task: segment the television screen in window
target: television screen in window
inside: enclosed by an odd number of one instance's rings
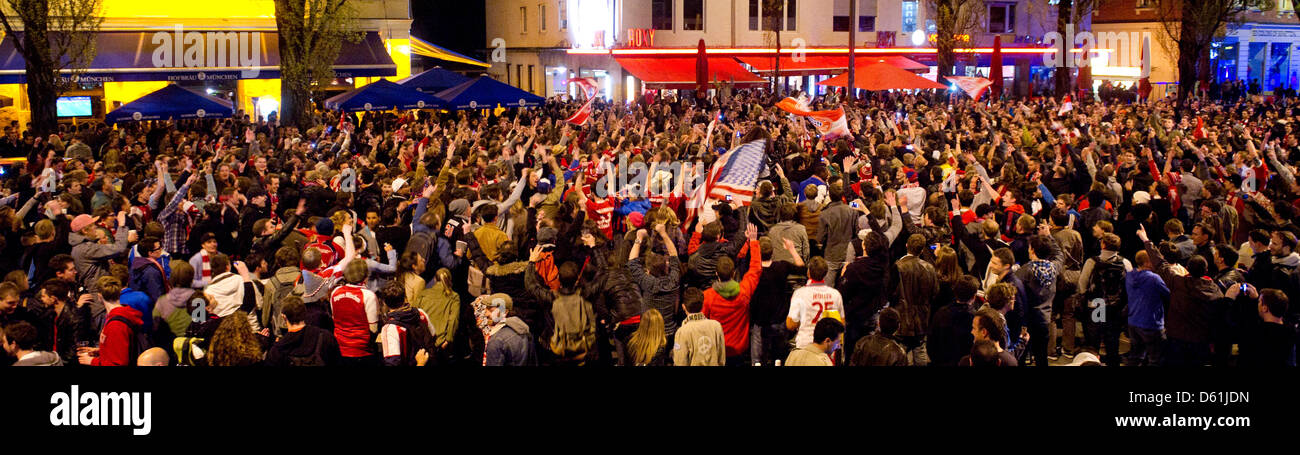
[[[87,96],[72,96],[68,97],[59,97],[56,101],[56,111],[58,117],[76,117],[89,116],[93,115],[91,97]]]

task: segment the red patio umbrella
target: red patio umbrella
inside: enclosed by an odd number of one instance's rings
[[[696,68],[696,98],[703,98],[708,88],[709,83],[708,78],[709,73],[708,66],[708,60],[706,54],[706,48],[704,39],[699,39],[698,46]]]
[[[946,86],[917,75],[909,71],[887,63],[875,63],[869,65],[858,67],[854,86],[859,89],[874,91],[894,89],[946,89]],[[843,87],[847,86],[847,72],[818,83],[825,86]]]
[[[1138,92],[1140,100],[1146,100],[1149,96],[1152,90],[1148,74],[1140,79],[1138,85]],[[1144,37],[1142,44],[1140,61],[1143,68],[1145,68],[1149,65],[1146,63],[1147,59],[1151,58],[1150,54],[1151,50],[1149,37]]]
[[[1001,48],[1001,39],[1000,35],[995,35],[993,47],[993,51],[990,62],[990,69],[989,78],[992,82],[991,91],[991,100],[995,101],[1000,99],[1003,89],[1003,74]]]
[[[1091,65],[1087,66],[1083,66],[1078,69],[1077,85],[1079,94],[1082,95],[1091,91],[1093,85],[1091,77]]]
[[[881,57],[859,57],[857,66],[860,68],[866,63],[887,63],[909,71],[918,72],[927,72],[930,66],[902,56],[883,56]]]

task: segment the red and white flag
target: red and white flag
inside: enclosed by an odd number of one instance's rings
[[[946,76],[947,79],[965,92],[973,99],[978,100],[983,93],[994,83],[991,80],[979,77],[957,76]]]
[[[582,78],[570,79],[567,83],[576,84],[582,89],[587,100],[581,108],[566,120],[569,123],[578,126],[584,125],[590,118],[592,111],[592,105],[598,88],[594,79],[589,78]]]
[[[589,119],[592,112],[592,103],[589,99],[581,108],[567,119],[566,120],[567,122],[576,126],[583,126]]]
[[[1066,95],[1063,99],[1060,107],[1058,111],[1058,115],[1063,115],[1067,112],[1072,111],[1073,107],[1070,95]]]
[[[852,137],[843,108],[838,108],[834,110],[812,111],[805,102],[791,97],[787,97],[776,104],[777,107],[794,115],[805,117],[811,122],[821,135],[823,139],[830,141],[840,137]]]
[[[588,77],[584,78],[569,79],[568,83],[578,85],[583,91],[587,99],[593,98],[598,90],[598,86],[594,78]]]

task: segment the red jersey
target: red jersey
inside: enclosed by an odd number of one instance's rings
[[[371,347],[371,324],[378,324],[378,300],[374,292],[359,285],[348,284],[337,287],[331,294],[330,301],[335,326],[334,333],[342,356],[352,358],[363,357],[373,354]]]
[[[613,238],[612,223],[612,214],[614,210],[614,201],[610,198],[605,198],[600,201],[588,198],[586,208],[588,217],[594,220],[597,226],[604,234],[608,238]]]

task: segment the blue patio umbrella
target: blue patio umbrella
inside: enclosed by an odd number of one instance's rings
[[[438,93],[437,97],[445,101],[445,108],[453,110],[474,109],[489,109],[496,108],[499,104],[503,107],[535,107],[540,105],[546,100],[542,97],[498,81],[488,76],[481,76]]]
[[[382,111],[394,109],[415,109],[438,108],[443,104],[441,100],[412,88],[405,87],[390,81],[381,79],[362,87],[330,98],[324,102],[327,109],[338,110],[350,112],[359,111]]]
[[[436,67],[431,69],[396,82],[408,88],[413,88],[422,92],[434,94],[455,86],[459,85],[470,80],[470,78],[455,72],[444,69],[440,67]]]
[[[224,99],[212,96],[172,84],[119,107],[105,116],[105,122],[112,123],[130,121],[207,118],[227,118],[232,116],[234,111],[232,102]]]

